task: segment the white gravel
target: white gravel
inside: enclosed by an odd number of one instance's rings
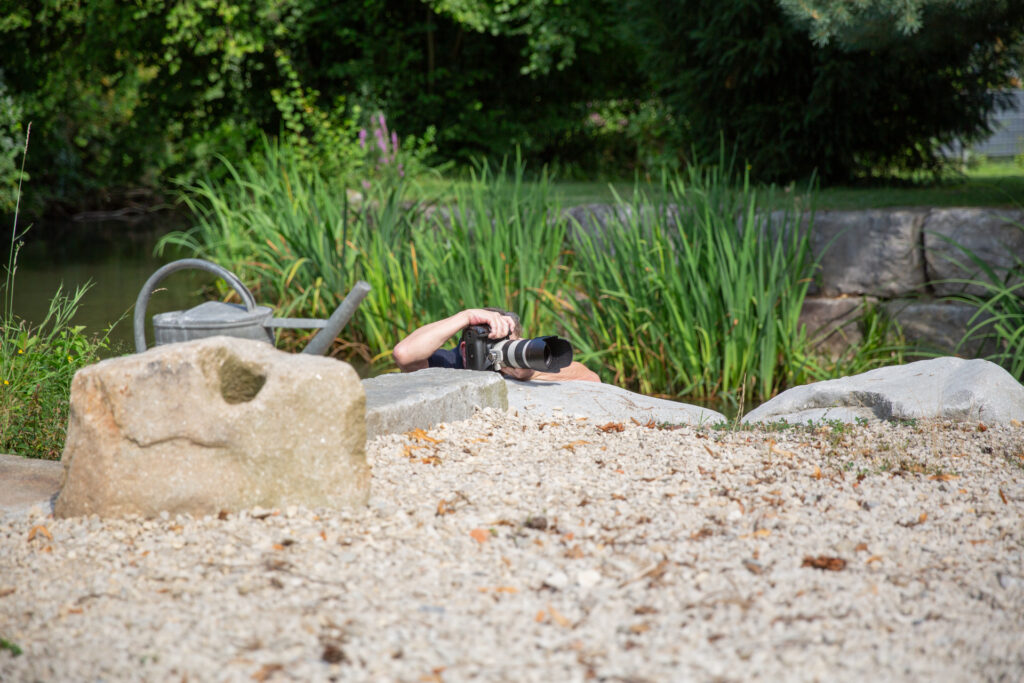
[[[1024,662],[1024,428],[944,424],[848,426],[766,432],[623,425],[621,432],[580,419],[549,423],[486,410],[472,419],[420,434],[382,437],[367,444],[374,475],[369,508],[338,512],[295,508],[202,518],[56,520],[40,512],[0,519],[0,681],[191,680],[583,681],[752,680],[1022,680]]]

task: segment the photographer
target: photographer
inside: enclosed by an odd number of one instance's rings
[[[508,337],[514,340],[522,338],[522,327],[516,314],[492,308],[467,309],[449,317],[423,326],[415,330],[393,348],[393,358],[401,371],[409,372],[430,367],[440,367],[462,369],[466,368],[465,345],[462,341],[457,348],[445,350],[440,348],[452,337],[458,335],[469,325],[487,325],[490,329],[488,337],[496,341]],[[543,372],[527,368],[502,367],[501,372],[510,377],[521,380],[579,380],[600,382],[598,375],[580,363],[575,361],[555,373]]]

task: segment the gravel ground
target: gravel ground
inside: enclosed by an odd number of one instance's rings
[[[935,423],[735,431],[539,420],[486,410],[472,419],[423,432],[377,438],[367,445],[374,473],[371,503],[365,510],[337,511],[288,508],[202,518],[56,520],[41,513],[0,518],[0,680],[302,680],[501,681],[832,680],[1022,680],[1024,670],[1024,428]]]

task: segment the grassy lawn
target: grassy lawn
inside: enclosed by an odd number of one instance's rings
[[[936,182],[932,179],[903,181],[852,186],[835,186],[819,188],[816,199],[818,209],[851,210],[861,209],[922,206],[935,207],[997,207],[1018,208],[1024,206],[1024,165],[1007,160],[987,162],[961,176],[951,176]],[[659,191],[655,184],[625,180],[613,181],[563,181],[555,179],[553,192],[563,206],[614,202],[614,193],[628,201],[638,186],[652,195]],[[416,195],[435,200],[450,197],[456,185],[468,185],[470,181],[436,177],[418,180]],[[786,202],[787,188],[776,187],[773,192],[779,197],[772,203],[782,207]],[[787,190],[800,192],[807,188],[795,183]],[[760,193],[767,193],[772,188],[764,188]]]
[[[860,186],[836,186],[820,188],[817,195],[817,208],[822,209],[848,210],[878,208],[923,206],[946,207],[1019,207],[1024,205],[1024,167],[1009,160],[1004,162],[988,162],[959,177],[950,177],[937,182],[931,180],[918,182],[906,181],[901,185],[867,184]],[[613,190],[625,199],[631,197],[635,186],[631,181],[618,181],[613,183],[565,181],[555,183],[555,190],[563,206],[591,203],[605,203],[613,201]],[[785,196],[784,188],[775,188],[775,193]],[[792,190],[799,191],[804,189],[797,183]],[[652,185],[640,185],[650,191]]]

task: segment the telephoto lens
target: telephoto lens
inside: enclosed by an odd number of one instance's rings
[[[527,368],[543,372],[556,372],[572,363],[573,351],[569,341],[553,336],[537,338],[517,340],[502,340],[494,343],[490,349],[491,356],[502,366],[518,368]]]

